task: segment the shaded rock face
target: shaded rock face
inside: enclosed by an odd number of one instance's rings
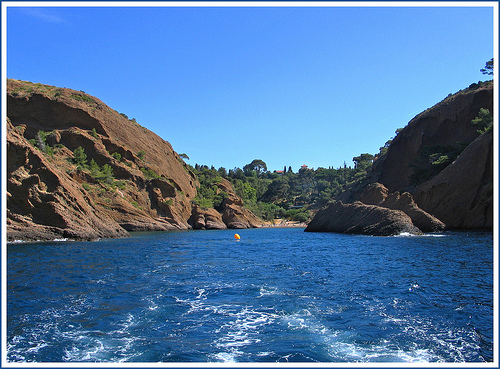
[[[337,196],[336,200],[349,203],[359,200],[373,204],[378,204],[382,201],[390,202],[389,196],[406,196],[405,192],[410,193],[419,209],[438,219],[450,229],[493,229],[493,133],[488,133],[481,135],[477,132],[477,127],[471,126],[471,120],[478,116],[480,108],[487,108],[493,115],[493,82],[487,82],[479,86],[474,86],[449,97],[412,119],[408,124],[393,140],[386,154],[375,161],[366,181]],[[459,153],[463,149],[456,159],[443,170],[422,183],[416,182],[411,178],[415,171],[415,164],[422,160],[421,153],[432,147],[444,146]],[[377,193],[377,197],[367,202],[363,191],[367,185],[379,183],[387,187],[387,193]],[[411,215],[415,223],[425,231],[434,227],[434,220],[430,223],[428,228]],[[393,208],[400,208],[410,215],[408,209],[397,206]]]
[[[78,91],[12,80],[7,81],[7,159],[8,163],[7,174],[7,239],[47,240],[57,238],[93,239],[103,237],[125,237],[129,231],[189,229],[188,219],[191,215],[191,199],[196,196],[197,179],[169,144],[152,132],[116,112],[94,97]],[[87,166],[93,160],[100,170],[106,165],[111,168],[112,177],[105,180],[99,179],[88,169],[74,163],[75,149],[82,147],[87,157]],[[44,142],[40,139],[39,130],[47,133]],[[44,149],[48,146],[52,150],[50,154]]]
[[[419,208],[413,199],[412,195],[407,192],[400,194],[399,192],[389,193],[389,191],[384,185],[377,183],[367,185],[361,197],[361,202],[368,205],[375,205],[395,210],[401,210],[411,218],[413,224],[423,232],[435,232],[442,231],[446,228],[445,224],[438,219]]]
[[[388,236],[397,235],[402,233],[421,234],[420,230],[414,226],[410,217],[400,210],[394,210],[378,206],[362,204],[361,202],[356,202],[352,204],[347,204],[337,201],[320,210],[311,221],[305,229],[306,232],[329,232],[370,235],[379,236]]]
[[[217,185],[219,193],[223,191],[227,193],[227,197],[223,202],[220,211],[210,208],[202,208],[196,204],[193,208],[193,214],[189,221],[194,229],[225,229],[229,228],[233,229],[256,228],[263,225],[263,221],[243,206],[243,199],[237,196],[231,183],[227,179],[222,179]]]
[[[474,141],[479,135],[477,128],[471,125],[471,120],[478,116],[480,108],[485,108],[493,112],[493,83],[486,83],[478,88],[469,88],[445,99],[431,108],[413,118],[403,130],[395,137],[388,150],[387,154],[374,162],[373,171],[370,176],[370,182],[379,182],[388,188],[390,192],[410,190],[411,178],[414,171],[412,166],[422,151],[427,147],[435,145],[442,145],[457,148],[462,144],[467,145]],[[478,164],[471,161],[472,166]]]
[[[193,228],[194,229],[227,229],[227,225],[223,222],[222,215],[218,211],[212,208],[202,208],[198,205],[194,205],[193,208],[192,215],[189,221]]]
[[[306,229],[306,231],[315,231],[363,234],[381,236],[389,236],[403,233],[420,234],[424,232],[436,232],[445,230],[445,224],[438,219],[427,213],[418,207],[409,193],[398,194],[399,192],[390,193],[386,187],[379,183],[375,183],[367,186],[361,196],[361,200],[351,204],[345,204],[339,201],[318,212]]]
[[[256,228],[263,225],[263,221],[252,213],[252,212],[244,207],[243,200],[236,195],[230,181],[223,179],[218,185],[220,190],[225,192],[229,195],[223,202],[223,208],[222,217],[224,222],[227,226],[227,228],[234,229]]]
[[[421,208],[442,220],[449,228],[462,229],[493,229],[493,133],[489,132],[480,136],[463,151],[454,162],[433,178],[415,189],[413,196]]]

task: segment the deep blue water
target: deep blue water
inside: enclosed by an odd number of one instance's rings
[[[127,239],[102,240],[97,242],[62,242],[8,245],[7,338],[7,361],[72,362],[389,362],[480,362],[493,360],[493,240],[492,233],[447,233],[426,236],[374,237],[320,233],[306,233],[301,229],[274,228],[270,229],[177,232],[137,234]],[[242,237],[238,242],[233,236],[237,231]]]

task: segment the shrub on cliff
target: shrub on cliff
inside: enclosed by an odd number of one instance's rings
[[[492,130],[493,128],[493,118],[489,110],[490,109],[487,109],[481,108],[479,112],[477,117],[471,121],[472,125],[478,127],[477,132],[481,134],[483,134]]]
[[[84,151],[84,150],[81,146],[77,148],[76,148],[74,152],[73,153],[74,157],[73,158],[73,162],[79,166],[83,168],[84,168],[87,162],[87,156]]]
[[[411,184],[418,185],[430,179],[439,173],[456,159],[461,152],[465,149],[466,145],[457,143],[457,146],[445,145],[430,145],[424,146],[419,155],[415,160],[413,164],[409,165],[414,169],[412,175],[410,176]]]

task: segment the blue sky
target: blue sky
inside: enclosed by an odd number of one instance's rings
[[[268,7],[264,1],[260,7],[143,7],[91,7],[75,7],[70,3],[49,3],[57,6],[29,8],[18,6],[24,3],[11,2],[7,9],[7,77],[80,90],[95,96],[114,109],[127,115],[171,143],[175,151],[189,155],[189,162],[230,169],[244,166],[256,158],[266,162],[269,170],[280,170],[289,165],[296,172],[303,163],[314,168],[353,165],[352,158],[362,153],[376,154],[397,128],[404,127],[414,116],[474,82],[490,79],[479,71],[494,54],[493,21],[494,8],[490,7],[437,7],[431,1],[428,7],[408,7],[413,2],[393,3],[406,6],[379,7],[337,6],[343,3],[326,3],[328,7]]]

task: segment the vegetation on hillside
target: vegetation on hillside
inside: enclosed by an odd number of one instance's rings
[[[268,171],[266,163],[258,158],[242,168],[236,168],[228,170],[222,167],[218,169],[197,164],[192,169],[201,184],[194,202],[203,207],[213,207],[218,210],[228,194],[218,189],[217,184],[223,178],[230,181],[237,195],[243,199],[245,206],[262,219],[270,221],[277,218],[284,218],[290,220],[303,222],[309,220],[311,215],[310,209],[325,204],[334,197],[338,195],[349,185],[364,178],[373,162],[374,156],[370,154],[363,154],[352,159],[355,163],[354,168],[345,166],[338,168],[323,168],[313,169],[303,166],[297,172],[293,172],[290,166],[282,171]]]
[[[461,142],[457,142],[456,145],[432,145],[424,146],[419,155],[411,165],[414,171],[410,178],[412,185],[418,185],[430,179],[439,173],[454,161],[462,152],[467,146],[467,144]],[[484,134],[493,130],[493,118],[489,110],[490,109],[481,108],[476,118],[471,121],[471,125],[477,128],[477,132],[480,134]]]

